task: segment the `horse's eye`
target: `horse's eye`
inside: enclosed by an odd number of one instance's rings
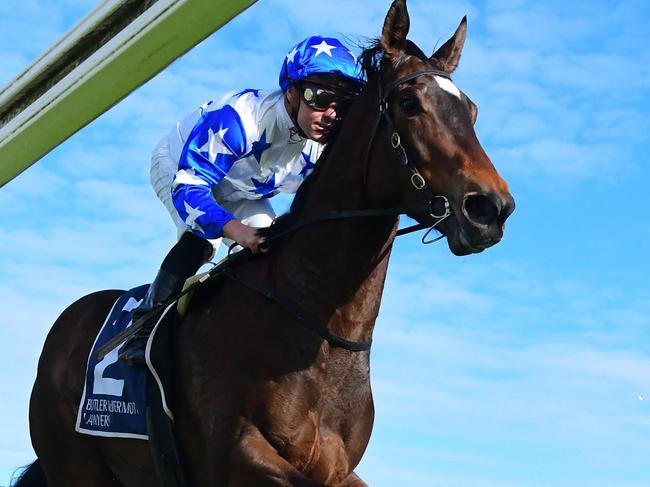
[[[419,101],[416,97],[411,95],[407,95],[402,98],[399,102],[400,107],[404,113],[408,116],[412,116],[416,115],[422,111],[422,108]]]

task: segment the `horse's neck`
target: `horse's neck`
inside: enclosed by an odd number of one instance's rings
[[[396,217],[362,217],[316,223],[301,229],[279,249],[274,276],[277,288],[290,295],[329,324],[332,330],[352,340],[368,339],[377,316],[396,224]],[[376,115],[373,110],[352,109],[337,139],[330,148],[327,160],[318,162],[323,165],[315,176],[300,212],[301,218],[315,217],[331,210],[368,208],[364,185],[364,172],[366,153]],[[377,168],[376,161],[371,161],[371,167]]]

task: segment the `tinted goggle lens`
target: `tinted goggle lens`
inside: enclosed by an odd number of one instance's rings
[[[321,88],[313,87],[304,87],[302,93],[302,97],[307,104],[314,109],[323,111],[327,109],[335,103],[341,103],[343,100],[332,91]]]

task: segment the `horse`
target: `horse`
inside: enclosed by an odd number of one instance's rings
[[[198,289],[182,325],[175,332],[172,403],[175,433],[188,486],[362,487],[368,485],[354,472],[368,444],[373,426],[374,410],[369,373],[369,346],[371,342],[399,217],[404,212],[426,227],[434,227],[446,238],[451,252],[457,256],[480,252],[502,240],[505,221],[514,209],[514,198],[480,144],[474,129],[478,108],[449,78],[458,65],[467,32],[464,17],[453,36],[429,57],[407,37],[410,23],[405,0],[392,1],[379,38],[362,53],[368,84],[351,107],[309,178],[300,188],[287,215],[264,232],[270,250],[236,264],[233,279],[214,279]],[[42,350],[30,403],[30,432],[37,459],[16,486],[150,487],[159,485],[149,448],[145,441],[81,435],[75,432],[75,421],[84,384],[84,368],[92,342],[120,290],[104,290],[86,296],[69,306],[54,323]],[[305,326],[305,314],[323,326],[322,334]],[[283,300],[271,299],[258,289],[267,289]],[[304,312],[292,312],[285,303],[292,302]]]

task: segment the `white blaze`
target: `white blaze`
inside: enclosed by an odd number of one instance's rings
[[[459,89],[454,85],[452,81],[446,78],[439,76],[434,76],[434,77],[441,89],[442,89],[461,99],[461,94]]]

